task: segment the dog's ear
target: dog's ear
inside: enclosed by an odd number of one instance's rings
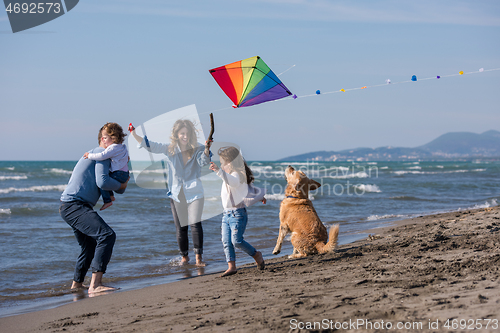
[[[321,186],[322,185],[318,182],[314,180],[310,179],[309,180],[309,190],[315,190]]]

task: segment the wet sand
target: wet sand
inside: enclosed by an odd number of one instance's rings
[[[339,247],[335,253],[292,260],[282,256],[266,261],[266,269],[260,272],[255,265],[242,266],[236,275],[222,278],[218,274],[206,275],[177,282],[130,291],[113,293],[83,300],[56,308],[0,319],[0,332],[169,332],[193,331],[200,332],[226,331],[243,332],[297,331],[301,328],[318,332],[339,331],[343,332],[382,331],[390,327],[394,331],[428,332],[469,332],[475,327],[476,332],[500,332],[500,207],[426,216],[397,222],[397,226],[372,230],[368,239]],[[448,319],[449,329],[445,326]]]

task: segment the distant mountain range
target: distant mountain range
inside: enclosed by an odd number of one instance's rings
[[[444,134],[432,141],[424,145],[413,148],[394,147],[364,148],[360,148],[338,151],[319,151],[292,156],[281,159],[280,161],[388,161],[411,160],[439,160],[462,159],[487,158],[500,157],[500,132],[495,130],[491,130],[480,134],[465,132],[452,132]]]

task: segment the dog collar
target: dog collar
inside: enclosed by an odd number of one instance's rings
[[[286,198],[291,198],[300,199],[298,197],[290,196],[286,196]]]

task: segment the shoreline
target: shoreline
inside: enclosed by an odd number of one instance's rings
[[[175,274],[142,279],[125,282],[124,284],[118,283],[119,292],[124,292],[143,289],[148,287],[181,281],[187,278],[197,277],[194,275],[208,275],[222,273],[227,267],[226,262],[200,268],[193,265],[189,265],[185,267],[183,273],[179,272]],[[42,297],[28,301],[22,301],[23,304],[13,306],[11,311],[6,311],[0,314],[0,319],[6,317],[14,316],[57,308],[89,297],[88,294],[74,294],[69,290],[65,290],[54,295]],[[343,242],[339,241],[339,246],[352,244],[362,239],[370,233],[385,229],[388,226],[381,226],[354,232],[348,232],[347,236],[348,240]],[[389,218],[382,222],[383,225],[388,224],[389,226],[402,224],[418,215],[418,214],[405,216],[402,220],[394,220],[394,218]],[[253,259],[243,255],[238,257],[239,267],[243,267],[253,264]],[[284,242],[282,253],[285,253],[287,249],[291,251],[291,244],[289,240]],[[265,261],[270,260],[278,258],[273,255],[264,255]],[[435,213],[423,213],[428,215],[443,214],[439,212]],[[110,282],[113,286],[117,284]],[[274,244],[270,249],[274,248]]]
[[[287,331],[318,324],[323,325],[365,320],[380,326],[381,321],[395,325],[399,323],[421,323],[420,331],[436,332],[445,331],[446,320],[481,320],[494,325],[496,319],[499,327],[490,331],[500,331],[500,285],[500,207],[493,207],[423,216],[390,223],[395,225],[365,231],[376,234],[372,237],[341,246],[333,253],[291,260],[284,256],[266,260],[266,270],[258,271],[253,263],[240,266],[237,275],[219,279],[218,272],[179,281],[85,299],[56,308],[0,318],[0,326],[8,332],[40,332],[109,330],[122,332],[143,331],[193,331],[233,330],[246,332],[265,331]],[[355,331],[351,328],[341,330]]]

